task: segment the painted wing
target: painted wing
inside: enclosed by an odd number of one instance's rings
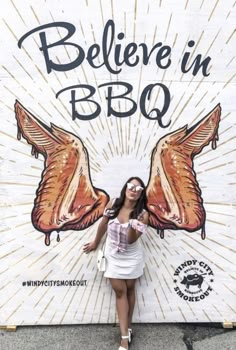
[[[105,207],[109,199],[105,191],[93,187],[90,176],[88,152],[80,138],[52,124],[50,128],[40,121],[17,101],[15,102],[15,113],[17,121],[18,131],[18,140],[22,135],[32,147],[32,154],[37,157],[39,153],[43,155],[45,159],[42,177],[37,190],[32,213],[32,222],[35,228],[40,231],[47,234],[47,239],[50,238],[50,232],[54,230],[59,231],[64,231],[69,229],[80,230],[87,228],[102,216]]]
[[[219,103],[213,110],[200,121],[188,130],[186,126],[175,131],[161,138],[158,142],[152,153],[150,175],[147,187],[148,208],[150,212],[150,225],[160,230],[167,229],[184,229],[191,232],[202,228],[204,231],[205,218],[205,212],[201,196],[201,192],[193,167],[193,162],[194,156],[200,153],[205,146],[212,142],[212,148],[215,149],[218,138],[218,130],[221,112],[221,108]],[[204,239],[204,232],[202,237]]]

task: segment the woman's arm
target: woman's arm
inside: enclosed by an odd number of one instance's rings
[[[107,229],[107,226],[109,218],[104,216],[103,217],[98,227],[95,239],[91,242],[85,244],[83,250],[86,253],[88,253],[93,250],[96,250],[101,240]]]
[[[97,232],[95,238],[92,242],[86,243],[83,248],[83,250],[86,254],[90,252],[91,251],[96,250],[99,244],[107,229],[108,222],[109,220],[109,216],[106,216],[106,211],[107,209],[111,209],[113,201],[110,201],[104,211],[104,214],[100,223],[98,227]]]
[[[131,225],[129,225],[128,232],[128,244],[133,243],[143,234],[143,230],[147,230],[146,229],[148,222],[149,216],[148,212],[145,212],[138,217],[138,219],[134,219],[131,221]]]

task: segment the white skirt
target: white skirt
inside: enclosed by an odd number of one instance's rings
[[[143,269],[145,264],[144,261],[144,256],[141,244],[139,239],[133,243],[127,245],[127,249],[123,252],[113,252],[115,247],[111,246],[109,238],[107,240],[105,250],[106,264],[107,262],[106,269],[104,275],[106,278],[125,279],[136,279],[140,277],[143,273]]]

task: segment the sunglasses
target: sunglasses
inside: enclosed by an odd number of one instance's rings
[[[138,185],[137,186],[132,183],[127,183],[127,188],[132,191],[137,192],[141,192],[144,188]]]

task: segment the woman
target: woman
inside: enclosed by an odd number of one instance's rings
[[[105,254],[107,261],[107,267],[104,276],[109,278],[116,297],[116,304],[120,327],[121,335],[121,342],[119,350],[124,350],[128,349],[128,345],[131,341],[132,330],[131,327],[132,318],[135,302],[135,282],[143,273],[144,262],[142,248],[138,239],[147,230],[148,218],[148,213],[146,210],[146,199],[145,186],[142,180],[137,177],[130,177],[127,181],[121,191],[119,198],[109,202],[104,212],[104,215],[99,225],[95,239],[91,242],[84,245],[84,252],[87,253],[97,248],[101,239],[107,230],[107,237],[105,249]]]

